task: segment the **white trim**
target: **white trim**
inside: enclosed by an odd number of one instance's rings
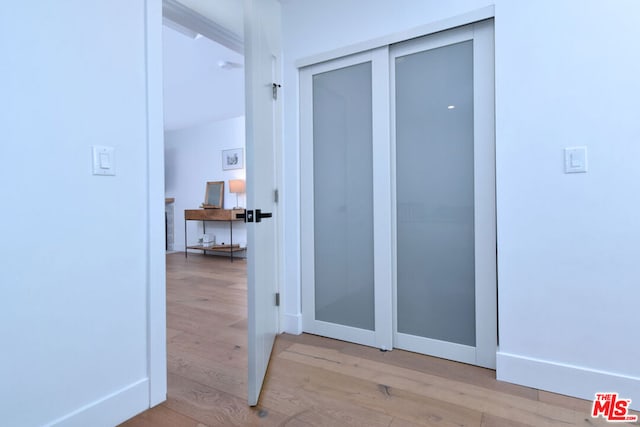
[[[393,273],[391,264],[392,254],[391,212],[392,190],[390,177],[391,173],[390,151],[389,146],[391,135],[390,117],[389,64],[389,46],[385,46],[372,51],[372,109],[373,201],[374,267],[375,346],[383,350],[391,350],[393,346],[393,332],[392,277]]]
[[[277,199],[274,205],[276,226],[275,237],[275,241],[277,265],[277,288],[280,298],[280,304],[278,308],[278,332],[281,333],[284,327],[285,317],[284,309],[286,305],[287,296],[285,290],[285,274],[286,270],[284,245],[285,241],[284,237],[285,227],[284,214],[285,210],[283,201],[284,173],[283,162],[284,144],[283,131],[284,133],[283,94],[281,90],[277,92],[277,99],[274,103],[274,134],[275,190],[278,194]],[[273,64],[273,83],[281,84],[282,80],[282,52],[280,48]]]
[[[311,284],[315,281],[315,263],[313,258],[314,248],[314,232],[313,228],[314,218],[314,201],[313,192],[307,190],[313,188],[313,147],[307,147],[313,134],[313,118],[311,113],[313,109],[312,96],[312,71],[308,69],[299,71],[299,104],[298,108],[300,137],[299,160],[299,168],[300,190],[299,196],[300,208],[300,290],[302,325],[304,331],[314,320],[315,295]]]
[[[175,0],[162,0],[162,13],[165,18],[187,29],[202,35],[238,53],[243,54],[244,50],[244,44],[243,35],[239,35],[225,28],[219,24],[188,8]]]
[[[363,329],[349,326],[322,321],[314,319],[313,323],[309,324],[305,323],[304,331],[313,334],[336,339],[372,347],[374,347],[376,342],[376,331]]]
[[[166,276],[164,182],[164,147],[162,85],[162,19],[161,2],[157,0],[147,0],[146,5],[146,66],[147,154],[147,281],[147,359],[149,394],[145,407],[152,407],[166,400],[167,388],[166,319]]]
[[[391,48],[391,60],[395,59],[399,57],[434,49],[466,41],[473,40],[474,36],[473,25],[469,25],[462,27],[456,28],[437,34],[432,34],[421,37],[408,40],[402,43],[397,44]]]
[[[397,335],[398,337],[397,320],[397,280],[398,262],[397,255],[398,251],[397,242],[397,163],[396,136],[396,116],[394,113],[396,109],[395,83],[396,79],[395,74],[395,66],[392,66],[393,60],[391,49],[389,49],[389,112],[390,134],[389,144],[390,160],[391,210],[391,249],[392,253],[391,257],[392,279],[391,285],[392,291],[391,301],[392,307],[392,330],[393,346],[398,348]]]
[[[302,325],[302,316],[300,313],[296,314],[289,314],[285,313],[282,317],[282,324],[281,322],[282,327],[281,332],[287,333],[295,335],[299,335],[303,332]]]
[[[618,392],[622,398],[632,399],[632,409],[640,411],[640,378],[545,360],[538,359],[502,352],[497,352],[497,379],[503,381],[589,400],[593,400],[596,392]]]
[[[390,45],[415,38],[473,23],[492,18],[495,16],[495,7],[491,5],[470,12],[420,26],[374,39],[299,59],[295,61],[295,66],[299,68],[370,50]]]
[[[425,354],[432,356],[474,365],[476,365],[476,348],[471,346],[428,338],[416,336],[408,334],[396,332],[395,336],[394,345],[398,348]]]
[[[476,319],[476,365],[496,369],[497,337],[497,258],[496,204],[495,129],[494,50],[493,36],[494,32],[493,21],[484,21],[473,25],[474,111],[474,191],[475,197],[481,196],[481,202],[475,201],[475,220],[474,231],[475,237]]]
[[[145,378],[115,392],[107,396],[84,406],[46,425],[48,427],[73,427],[96,426],[109,426],[118,425],[139,413],[141,408],[145,407],[148,403],[148,397],[149,381]]]

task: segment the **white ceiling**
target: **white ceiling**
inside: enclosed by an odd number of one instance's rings
[[[239,36],[242,36],[244,31],[243,26],[243,0],[178,0],[178,2],[209,19]]]
[[[225,61],[240,64],[244,63],[243,56],[221,45],[201,36],[195,37],[182,34],[190,32],[184,28],[181,33],[164,25],[163,30],[163,60],[164,112],[165,130],[174,130],[238,116],[244,115],[244,68],[221,69],[219,63]],[[219,0],[213,1],[181,0],[180,2],[217,23],[242,34],[242,2],[238,0]],[[226,4],[230,7],[221,7]]]

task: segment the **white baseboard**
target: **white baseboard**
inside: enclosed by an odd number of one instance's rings
[[[98,400],[90,403],[46,425],[52,427],[84,427],[88,426],[97,427],[111,427],[118,425],[145,410],[149,407],[149,380],[145,378],[122,389]]]
[[[284,313],[283,318],[281,332],[297,335],[302,333],[302,314],[290,314]]]
[[[623,398],[632,400],[631,409],[640,410],[640,378],[564,364],[531,358],[502,352],[498,352],[496,375],[499,380],[592,401],[598,392],[616,392]]]

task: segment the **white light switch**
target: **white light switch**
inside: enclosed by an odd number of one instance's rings
[[[107,153],[100,153],[100,168],[103,169],[108,169],[111,167],[111,163],[109,154]]]
[[[115,175],[115,151],[114,147],[100,146],[93,146],[93,175]]]
[[[580,147],[568,147],[564,149],[565,161],[565,173],[580,173],[587,172],[587,147],[584,146]]]

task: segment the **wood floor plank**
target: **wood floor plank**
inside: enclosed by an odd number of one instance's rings
[[[242,370],[246,370],[248,361],[248,357],[246,345],[236,345],[217,340],[216,338],[205,334],[195,334],[185,331],[169,340],[169,345],[174,353],[182,355],[191,355],[198,356],[203,360],[210,360],[213,362],[220,363],[230,368],[237,368]]]
[[[169,341],[174,337],[182,333],[182,331],[175,329],[169,328],[168,326],[167,331],[167,340]]]
[[[342,351],[348,346],[353,345],[359,347],[366,348],[366,347],[342,341],[319,336],[305,333],[300,335],[293,335],[284,333],[278,336],[278,341],[284,341],[293,344],[295,343],[315,346]],[[380,352],[376,349],[371,349],[374,350]]]
[[[301,421],[313,426],[333,427],[337,426],[352,427],[388,427],[392,419],[381,414],[373,414],[365,409],[353,407],[340,409],[328,407],[314,407],[314,408],[296,415],[294,418],[297,421]]]
[[[213,363],[211,359],[199,357],[200,356],[180,354],[175,352],[169,352],[167,359],[168,371],[194,381],[227,393],[239,398],[246,400],[247,394],[246,369],[234,369],[224,365],[223,363]]]
[[[169,400],[163,405],[179,413],[187,413],[192,417],[212,427],[219,426],[278,426],[288,418],[273,410],[261,408],[250,408],[247,404],[246,399],[241,399],[221,391],[174,374],[169,374]]]
[[[202,423],[175,411],[172,410],[163,405],[159,405],[145,412],[139,416],[120,425],[123,427],[210,427]]]
[[[449,379],[477,385],[492,390],[516,395],[534,400],[538,399],[537,390],[505,382],[496,381],[494,369],[492,370],[439,358],[421,355],[398,349],[391,351],[383,352],[378,349],[347,343],[339,350],[343,353],[390,365],[406,368],[429,374],[440,376]]]
[[[530,425],[502,418],[487,414],[483,414],[483,418],[482,420],[481,427],[531,427]]]
[[[549,403],[582,412],[587,413],[591,411],[592,406],[592,402],[582,399],[575,398],[567,396],[540,390],[538,393],[540,401]]]
[[[183,306],[179,307],[167,305],[167,326],[174,330],[185,331],[206,337],[215,333],[214,331],[222,326],[233,326],[243,321],[242,315],[231,315],[227,314],[203,312],[197,309]],[[246,331],[244,335],[246,338]]]

